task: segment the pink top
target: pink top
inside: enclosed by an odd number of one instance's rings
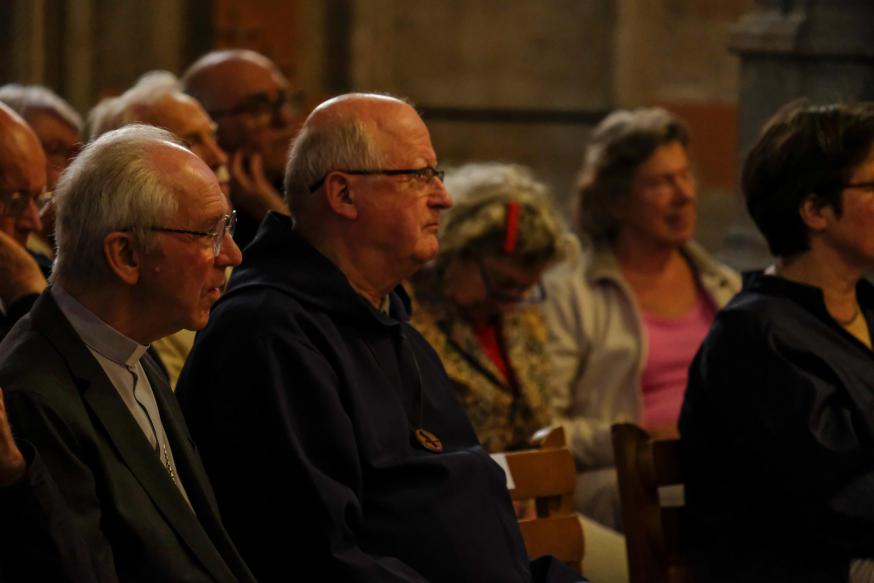
[[[688,368],[706,334],[717,310],[704,293],[699,292],[698,302],[687,314],[675,319],[666,319],[643,313],[643,319],[648,340],[649,351],[642,377],[643,409],[643,425],[647,427],[677,424],[688,376]]]

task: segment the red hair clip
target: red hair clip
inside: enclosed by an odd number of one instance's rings
[[[518,201],[507,202],[506,209],[505,238],[503,247],[503,251],[508,254],[512,254],[515,250],[518,236],[518,225],[520,209],[520,205]]]

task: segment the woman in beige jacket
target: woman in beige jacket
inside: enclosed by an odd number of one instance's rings
[[[692,241],[696,218],[696,190],[687,153],[689,138],[685,124],[661,108],[614,112],[595,129],[587,149],[579,183],[578,222],[583,246],[548,278],[546,313],[550,334],[548,349],[554,378],[553,403],[581,472],[577,482],[577,510],[621,531],[621,522],[609,426],[618,421],[634,421],[658,436],[674,436],[688,367],[715,313],[741,288],[738,275],[713,259]]]

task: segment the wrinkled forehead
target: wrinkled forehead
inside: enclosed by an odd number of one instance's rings
[[[374,119],[377,141],[382,151],[388,155],[420,160],[422,164],[431,165],[436,162],[436,157],[427,127],[416,111],[409,105],[402,103],[388,107],[382,115],[376,115]]]
[[[149,155],[149,160],[165,185],[174,193],[180,210],[190,214],[197,214],[216,199],[226,206],[226,199],[222,193],[215,174],[202,160],[188,150],[176,144],[162,143],[154,148]],[[225,213],[230,211],[224,208],[220,209]]]
[[[165,96],[152,106],[143,116],[143,121],[166,129],[179,136],[184,136],[194,131],[209,131],[212,126],[212,121],[198,102],[189,96],[181,93],[174,93]]]

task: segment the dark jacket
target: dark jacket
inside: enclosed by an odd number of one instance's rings
[[[851,558],[874,558],[874,353],[835,322],[827,312],[819,289],[771,276],[750,275],[742,292],[719,314],[691,367],[680,423],[687,479],[686,492],[691,550],[699,581],[846,583]],[[874,288],[862,281],[856,291],[870,329],[874,330]]]
[[[60,583],[93,583],[99,580],[92,564],[90,551],[76,529],[73,516],[67,507],[57,486],[32,445],[21,441],[18,446],[25,458],[28,466],[26,474],[15,484],[0,489],[0,580],[7,583],[33,581],[50,581]]]
[[[172,392],[148,356],[142,361],[154,393],[178,471],[194,510],[189,507],[168,476],[158,457],[108,378],[46,290],[0,344],[0,384],[3,388],[14,436],[34,444],[64,499],[56,506],[72,514],[72,525],[91,556],[92,570],[99,581],[125,581],[224,582],[253,580],[222,525],[213,494]],[[19,537],[17,543],[24,546],[32,544],[28,537]],[[51,529],[53,516],[44,523]],[[14,547],[3,552],[17,552]]]
[[[480,446],[434,351],[407,322],[405,296],[400,289],[390,295],[390,314],[379,312],[352,289],[342,272],[294,233],[289,219],[271,213],[265,221],[205,329],[199,336],[179,382],[180,401],[211,477],[227,526],[256,575],[261,581],[284,580],[283,570],[290,565],[319,581],[530,581],[529,564],[501,471]],[[413,430],[421,425],[442,440],[443,453],[429,452],[414,439]]]

